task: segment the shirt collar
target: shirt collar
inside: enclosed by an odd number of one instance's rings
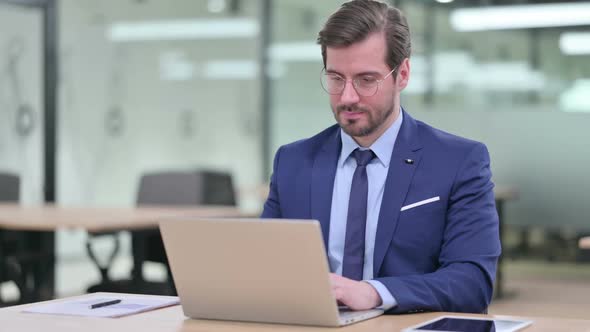
[[[394,146],[403,120],[403,110],[400,108],[399,116],[389,128],[369,147],[375,154],[378,160],[384,167],[388,167],[389,165]],[[338,167],[342,167],[352,152],[359,147],[363,151],[365,148],[360,147],[351,136],[346,133],[341,128],[341,137],[342,147],[338,165]]]

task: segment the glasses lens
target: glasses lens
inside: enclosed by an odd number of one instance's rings
[[[341,94],[344,90],[347,83],[347,80],[343,77],[337,74],[331,73],[326,73],[324,68],[321,73],[321,84],[323,89],[329,94],[336,95]],[[376,78],[372,76],[368,76],[364,77],[355,78],[352,82],[354,88],[359,95],[369,97],[375,95],[379,87],[380,81]]]
[[[355,86],[357,93],[360,95],[370,97],[368,96],[373,96],[377,91],[379,83],[380,82],[376,79],[372,77],[366,77],[364,78],[359,78],[354,80],[353,82]]]
[[[321,83],[323,88],[327,93],[332,94],[338,94],[342,93],[343,88],[346,83],[345,79],[338,75],[332,74],[328,74],[322,71],[321,78]]]

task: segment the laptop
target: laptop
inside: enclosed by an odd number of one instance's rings
[[[292,324],[322,326],[342,326],[381,315],[384,311],[376,309],[363,311],[340,310],[331,292],[328,262],[325,251],[319,223],[313,220],[260,219],[184,219],[166,220],[160,223],[160,229],[174,280],[185,316],[192,318]]]

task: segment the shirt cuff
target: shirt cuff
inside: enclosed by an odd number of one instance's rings
[[[385,311],[397,306],[397,302],[389,290],[385,286],[384,284],[376,280],[364,280],[364,282],[369,283],[377,292],[381,298],[382,304],[375,309],[381,309]]]

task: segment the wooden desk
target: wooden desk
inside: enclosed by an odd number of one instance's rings
[[[236,207],[217,206],[197,207],[173,206],[147,206],[123,208],[93,207],[65,207],[53,205],[31,206],[23,206],[16,204],[0,204],[0,228],[14,230],[31,232],[38,244],[40,252],[45,253],[45,259],[35,266],[32,276],[34,285],[30,286],[26,293],[25,302],[36,301],[54,298],[55,272],[55,246],[54,235],[57,229],[81,229],[91,232],[99,232],[123,230],[133,230],[157,228],[160,221],[176,217],[245,217]],[[106,273],[103,267],[99,267],[102,273]]]
[[[393,315],[383,316],[338,329],[300,326],[219,321],[197,320],[188,319],[184,316],[180,306],[175,306],[140,314],[115,319],[107,318],[95,318],[22,313],[21,311],[28,305],[0,309],[0,318],[3,330],[25,332],[31,331],[56,332],[84,331],[89,332],[141,331],[156,332],[192,332],[211,331],[215,332],[236,331],[250,331],[254,332],[277,331],[291,332],[342,331],[393,332],[434,318],[440,315],[460,315],[449,313],[434,313],[403,315]],[[569,319],[546,317],[525,317],[535,322],[524,331],[590,331],[590,320]],[[509,316],[485,315],[468,315],[475,317],[511,317]]]
[[[216,206],[199,207],[167,206],[147,206],[123,208],[93,207],[63,207],[54,205],[32,206],[22,206],[15,204],[0,204],[0,228],[16,230],[45,231],[52,231],[71,228],[82,229],[92,232],[154,228],[158,226],[158,222],[164,220],[175,217],[244,217],[240,210],[234,207]]]

